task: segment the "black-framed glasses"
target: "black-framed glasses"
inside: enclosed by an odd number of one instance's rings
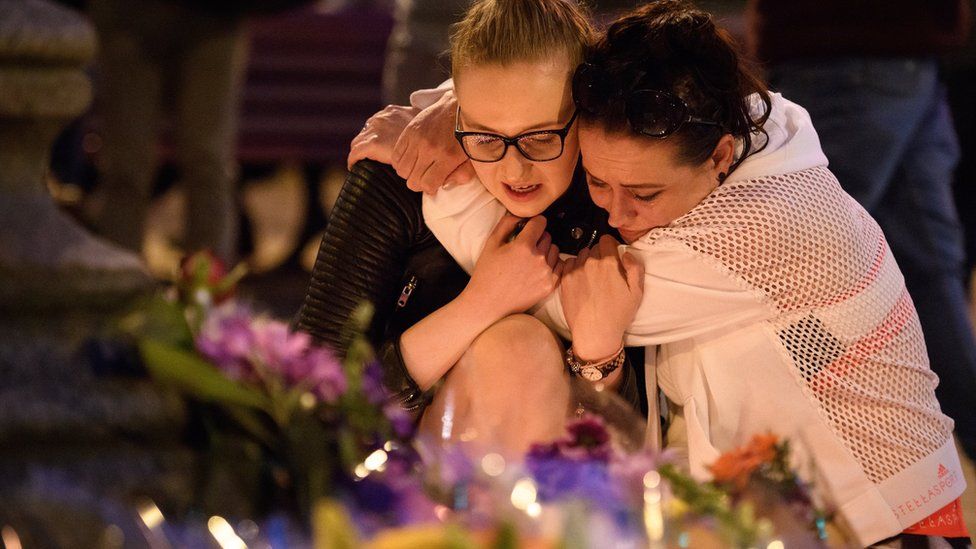
[[[626,96],[624,105],[626,118],[632,129],[637,133],[651,137],[665,138],[679,130],[684,124],[691,123],[715,126],[722,129],[722,124],[713,120],[693,115],[687,103],[676,95],[665,91],[646,89],[632,91]],[[573,80],[573,96],[578,109],[598,116],[604,113],[608,105],[623,96],[623,92],[609,89],[609,80],[601,70],[590,64],[584,63],[577,68]]]
[[[460,105],[456,113],[455,137],[468,157],[474,161],[490,163],[500,161],[506,154],[509,146],[514,146],[522,156],[531,161],[542,162],[554,160],[562,155],[565,143],[565,139],[578,115],[579,111],[575,110],[569,121],[563,128],[556,130],[541,130],[528,132],[512,137],[486,132],[474,132],[462,131],[460,124]]]

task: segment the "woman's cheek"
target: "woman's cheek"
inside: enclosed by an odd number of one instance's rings
[[[494,194],[496,186],[496,171],[493,163],[471,162],[471,164],[478,178],[487,189]]]

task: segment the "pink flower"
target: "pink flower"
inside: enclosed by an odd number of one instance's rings
[[[256,321],[253,327],[254,333],[254,358],[259,361],[271,370],[284,374],[286,378],[293,377],[290,381],[294,381],[293,371],[296,367],[301,368],[301,363],[311,346],[311,339],[309,335],[303,332],[292,332],[286,324],[280,321],[271,320]]]
[[[198,351],[234,380],[258,381],[264,376],[275,376],[287,387],[306,386],[319,400],[333,404],[347,391],[347,381],[340,363],[330,349],[313,345],[311,337],[303,332],[292,332],[284,322],[254,317],[247,308],[231,302],[212,309],[205,317],[196,341]]]
[[[291,331],[285,323],[271,320],[262,322],[255,327],[255,343],[254,356],[269,371],[281,376],[285,383],[290,386],[306,384],[311,392],[324,402],[335,403],[347,388],[347,382],[340,362],[328,348],[314,346],[308,333]]]
[[[198,350],[203,356],[213,362],[232,379],[253,379],[255,375],[249,359],[256,339],[252,327],[254,321],[250,310],[232,301],[211,310],[205,317],[195,342]]]
[[[331,350],[325,347],[312,348],[300,361],[293,363],[287,377],[291,383],[311,382],[311,391],[321,400],[327,403],[335,403],[347,391],[347,381],[340,363]]]

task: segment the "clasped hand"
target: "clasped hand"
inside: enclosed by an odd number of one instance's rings
[[[469,283],[464,292],[477,302],[478,306],[488,314],[497,319],[513,314],[524,312],[552,293],[558,284],[559,278],[555,270],[559,260],[559,250],[552,242],[550,234],[545,231],[546,218],[539,216],[524,220],[507,213],[497,224],[490,235],[477,262]],[[520,232],[512,237],[520,223],[525,223]]]
[[[582,250],[578,256],[567,258],[558,265],[556,274],[560,276],[559,290],[563,311],[573,338],[574,353],[583,360],[599,360],[609,357],[618,350],[622,343],[624,333],[633,320],[643,296],[644,265],[629,252],[619,253],[619,243],[612,237],[604,235],[595,247]]]
[[[624,333],[633,320],[643,296],[643,264],[628,252],[619,254],[617,240],[604,235],[596,246],[582,250],[578,256],[560,260],[558,250],[545,230],[546,220],[540,215],[524,221],[507,213],[497,224],[488,238],[465,292],[488,314],[496,318],[526,311],[550,295],[558,287],[564,313],[572,335],[575,354],[583,360],[599,360],[610,356],[620,348]],[[524,223],[523,230],[511,238],[519,223]]]

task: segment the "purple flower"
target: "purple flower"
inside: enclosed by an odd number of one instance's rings
[[[310,383],[312,392],[321,400],[327,403],[336,403],[348,388],[347,380],[340,362],[328,347],[316,347],[309,350],[307,354],[300,360],[292,365],[289,381],[293,383]]]
[[[414,418],[397,401],[389,401],[383,407],[383,411],[384,415],[391,424],[394,432],[396,436],[402,439],[407,439],[412,435],[415,425]]]
[[[254,357],[269,369],[283,374],[285,378],[292,382],[296,381],[296,375],[305,372],[294,372],[295,369],[302,370],[305,365],[301,364],[311,346],[311,337],[303,332],[292,332],[285,323],[274,320],[258,320],[253,327],[255,335]]]
[[[615,453],[610,443],[610,435],[601,419],[596,416],[588,415],[568,423],[566,436],[549,443],[532,445],[526,457],[526,466],[536,480],[541,498],[548,500],[576,497],[599,502],[604,506],[619,502],[618,491],[609,472]]]
[[[526,466],[536,481],[539,495],[542,500],[549,501],[571,498],[580,498],[599,503],[601,507],[607,507],[618,502],[617,490],[610,476],[608,463],[598,460],[581,460],[562,457],[541,458],[537,456],[531,456],[526,458]]]
[[[248,309],[233,302],[211,309],[203,321],[200,332],[196,339],[196,347],[202,355],[213,362],[233,380],[257,381],[263,376],[276,376],[287,386],[305,385],[319,400],[334,404],[347,389],[347,381],[339,361],[328,348],[314,346],[309,335],[303,332],[292,332],[284,322],[254,317]]]
[[[424,491],[420,477],[416,475],[413,467],[414,457],[406,455],[398,449],[388,453],[388,460],[383,471],[375,472],[363,480],[350,483],[349,490],[352,496],[351,507],[353,517],[357,524],[366,535],[373,534],[383,528],[437,522],[435,508],[437,504]]]
[[[362,385],[362,390],[368,402],[374,405],[378,405],[384,403],[390,399],[390,395],[383,384],[383,369],[379,362],[374,360],[365,365],[363,374]]]
[[[603,422],[597,416],[587,415],[567,423],[567,435],[550,443],[536,444],[529,448],[529,456],[539,460],[544,459],[554,459],[558,458],[579,461],[589,461],[596,460],[608,463],[613,456],[613,449],[610,443],[610,435]]]
[[[229,302],[211,310],[205,317],[195,342],[198,350],[204,357],[213,362],[226,374],[233,379],[251,379],[255,378],[250,358],[255,342],[255,334],[252,327],[254,320],[249,309],[234,302]]]

